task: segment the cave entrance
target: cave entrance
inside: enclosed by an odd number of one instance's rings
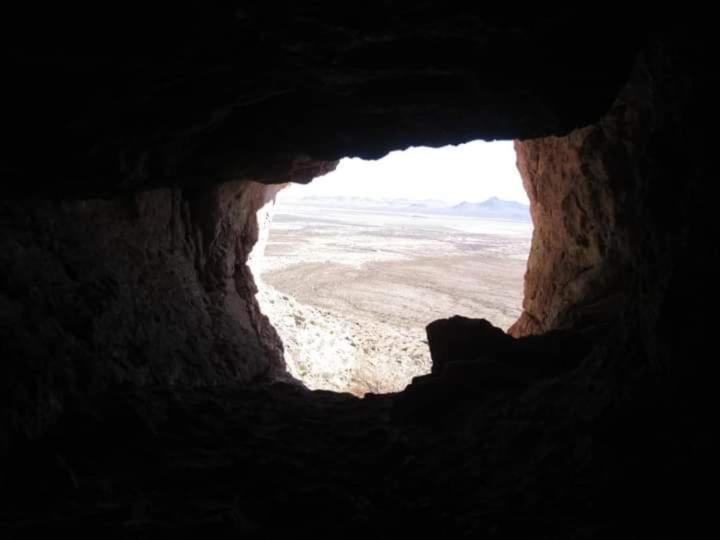
[[[291,184],[261,211],[261,236],[256,251],[264,252],[264,257],[252,256],[260,306],[283,340],[288,371],[311,388],[362,394],[401,391],[414,377],[430,372],[431,362],[424,327],[433,320],[458,314],[487,320],[506,330],[521,314],[523,283],[532,233],[528,202],[516,164],[512,142],[475,142],[436,149],[423,147],[393,152],[379,160],[343,159],[334,172],[314,180],[308,185]]]

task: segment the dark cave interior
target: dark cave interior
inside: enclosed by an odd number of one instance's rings
[[[622,14],[603,8],[486,11],[438,2],[368,2],[351,6],[324,1],[286,6],[266,1],[219,8],[125,11],[9,8],[3,19],[4,99],[3,198],[0,202],[0,440],[1,526],[5,539],[61,530],[119,537],[196,536],[270,538],[283,534],[393,537],[415,535],[560,538],[685,536],[711,520],[710,499],[702,496],[710,465],[710,354],[718,295],[713,153],[717,77],[710,30],[699,13]],[[305,182],[332,169],[343,156],[377,158],[394,149],[496,138],[514,139],[535,228],[525,281],[524,313],[507,334],[481,320],[450,318],[427,327],[434,369],[401,393],[365,398],[306,390],[285,372],[280,339],[255,303],[253,278],[245,263],[259,232],[254,214],[285,181]]]

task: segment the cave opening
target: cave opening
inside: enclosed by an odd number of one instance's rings
[[[522,313],[523,282],[533,230],[528,201],[517,166],[514,148],[511,141],[477,141],[438,148],[418,147],[392,152],[380,160],[341,159],[336,170],[305,184],[287,184],[258,212],[259,238],[249,262],[258,286],[257,301],[283,341],[285,363],[290,374],[311,388],[358,394],[401,392],[415,377],[430,373],[432,364],[425,327],[434,320],[455,315],[486,319],[506,331]]]
[[[694,9],[610,9],[602,3],[489,10],[481,3],[419,2],[321,2],[247,2],[218,6],[103,10],[63,6],[42,10],[20,2],[4,12],[5,131],[0,234],[0,496],[0,537],[36,537],[53,530],[117,537],[302,537],[683,538],[711,530],[713,510],[707,488],[715,463],[712,357],[718,303],[715,139],[718,86],[712,18]],[[256,301],[256,284],[246,262],[259,235],[256,213],[284,182],[307,183],[347,155],[376,159],[393,149],[495,138],[515,139],[518,164],[531,202],[534,230],[524,283],[523,312],[506,334],[477,320],[436,320],[448,346],[441,356],[434,347],[433,371],[401,391],[360,400],[347,393],[313,392],[288,380],[282,342]],[[296,274],[295,283],[311,282],[339,264],[322,260]],[[361,225],[325,239],[347,246]],[[392,285],[377,296],[386,303],[404,289]],[[301,230],[277,213],[286,236]],[[347,273],[341,285],[358,287],[364,280]],[[394,237],[383,237],[381,250],[392,249]]]

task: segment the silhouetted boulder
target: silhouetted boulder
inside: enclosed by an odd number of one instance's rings
[[[456,315],[448,319],[435,320],[426,327],[427,337],[432,359],[432,373],[437,374],[443,371],[447,364],[451,362],[460,362],[495,358],[512,347],[513,338],[484,319],[472,319]]]

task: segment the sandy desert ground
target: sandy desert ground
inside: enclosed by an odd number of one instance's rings
[[[288,370],[310,388],[349,392],[358,395],[400,391],[416,376],[430,371],[430,359],[424,327],[431,321],[456,314],[485,318],[505,329],[520,315],[523,279],[532,231],[531,223],[392,211],[379,208],[343,208],[298,202],[280,202],[274,208],[274,215],[263,257],[258,257],[254,269],[260,291],[258,296],[263,312],[269,317],[283,339]]]

